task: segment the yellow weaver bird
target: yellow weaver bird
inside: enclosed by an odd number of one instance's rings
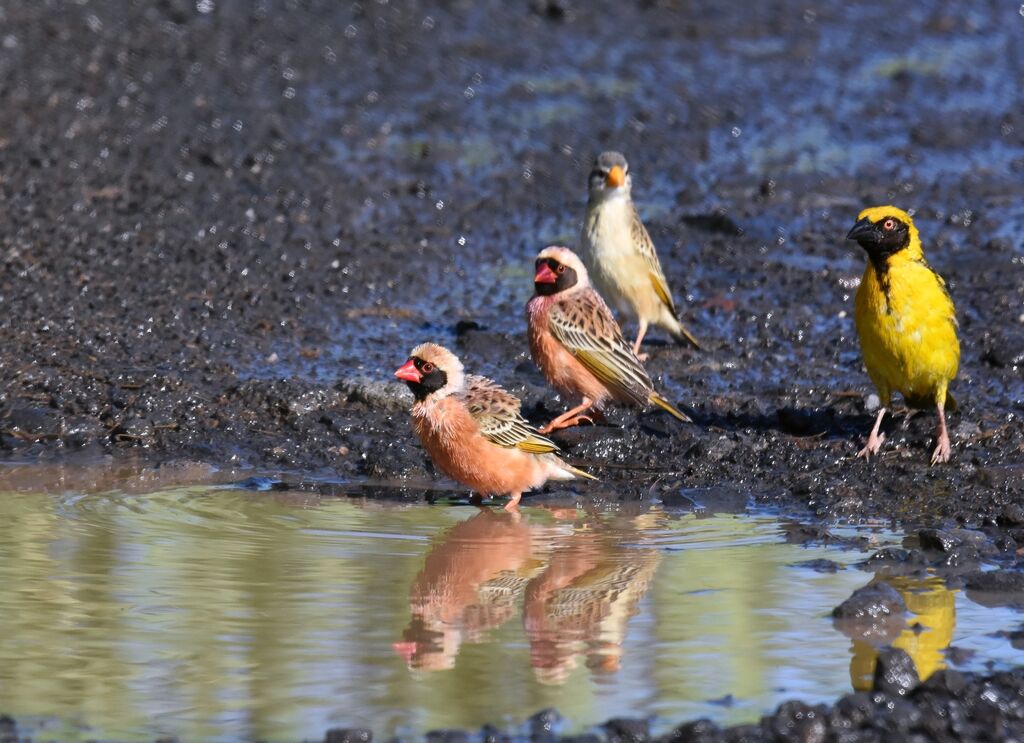
[[[937,443],[931,459],[932,465],[950,460],[951,447],[944,414],[944,408],[955,409],[956,402],[946,389],[957,374],[960,354],[954,305],[943,280],[925,261],[919,234],[909,214],[892,206],[879,206],[863,210],[847,237],[858,242],[868,255],[868,263],[855,299],[855,322],[867,371],[879,394],[881,405],[866,445],[857,455],[867,458],[878,452],[885,438],[880,426],[893,392],[900,391],[909,407],[923,409],[934,406],[938,413]]]

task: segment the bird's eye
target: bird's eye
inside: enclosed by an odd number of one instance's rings
[[[429,362],[424,362],[421,368],[421,370],[424,374],[428,374],[432,372],[434,368],[433,364]]]
[[[557,274],[564,274],[564,273],[566,269],[565,265],[561,264],[559,264],[556,269]]]
[[[891,218],[889,218],[884,221],[883,225],[883,229],[887,231],[892,231],[895,227],[895,221]]]

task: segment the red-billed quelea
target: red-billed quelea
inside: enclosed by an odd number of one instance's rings
[[[521,401],[484,376],[466,375],[458,358],[442,346],[426,343],[413,349],[407,362],[394,373],[407,384],[416,399],[411,411],[413,429],[436,466],[446,475],[482,495],[507,495],[511,498],[505,510],[516,510],[523,492],[539,487],[549,480],[597,479],[561,461],[557,445],[537,432],[520,414]]]
[[[653,243],[638,213],[631,196],[631,179],[628,162],[619,152],[605,152],[598,157],[589,176],[589,196],[582,238],[585,256],[592,271],[595,284],[605,298],[624,315],[639,320],[639,330],[632,349],[641,359],[640,346],[649,325],[658,326],[670,333],[677,342],[688,342],[697,348],[698,342],[679,320],[673,298]]]
[[[651,380],[634,351],[624,339],[619,327],[601,296],[591,287],[586,269],[577,255],[566,248],[552,246],[541,251],[536,260],[534,281],[536,294],[527,305],[528,332],[531,354],[548,382],[573,403],[573,407],[539,430],[544,433],[592,420],[585,413],[593,407],[599,412],[611,401],[645,407],[649,404],[657,405],[685,423],[691,420],[654,391]]]

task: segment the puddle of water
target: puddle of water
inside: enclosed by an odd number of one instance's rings
[[[600,513],[527,507],[520,518],[490,509],[385,505],[295,491],[259,492],[206,484],[111,489],[109,479],[66,478],[48,495],[20,469],[0,469],[0,683],[0,709],[39,734],[67,739],[149,740],[159,736],[215,740],[316,738],[333,725],[367,726],[382,735],[408,735],[442,727],[476,727],[487,721],[513,729],[535,710],[554,705],[569,719],[566,731],[584,729],[615,715],[654,716],[656,729],[701,714],[725,723],[750,721],[789,697],[826,702],[869,680],[876,648],[839,634],[827,613],[872,576],[852,568],[821,574],[799,563],[823,557],[847,568],[865,557],[860,551],[786,544],[779,523],[767,514],[702,516],[652,508]],[[948,644],[975,651],[971,667],[1024,663],[1024,654],[990,633],[1017,626],[1016,613],[983,608],[936,580],[898,583],[924,632],[906,630],[893,641],[913,655],[923,675],[943,666]],[[873,532],[877,545],[898,541],[893,534]]]

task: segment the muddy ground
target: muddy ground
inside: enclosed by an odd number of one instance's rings
[[[522,306],[531,294],[531,257],[547,243],[576,244],[590,161],[602,148],[620,148],[631,160],[635,194],[701,352],[652,341],[650,368],[660,389],[696,420],[681,426],[662,414],[619,411],[611,425],[570,431],[558,437],[574,460],[592,467],[603,483],[554,496],[599,502],[652,497],[693,498],[723,486],[806,516],[811,539],[832,519],[878,519],[953,535],[920,559],[976,569],[987,560],[1015,581],[1024,534],[1024,184],[1024,19],[1014,3],[919,2],[892,14],[891,4],[657,2],[318,2],[225,0],[49,4],[11,0],[0,15],[0,457],[27,460],[142,452],[156,461],[189,459],[360,483],[387,481],[389,496],[423,500],[433,476],[403,414],[411,398],[389,375],[416,342],[432,339],[452,346],[471,370],[487,373],[524,397],[526,413],[540,423],[561,409],[526,355]],[[854,459],[873,418],[850,313],[864,257],[844,236],[861,208],[879,202],[914,209],[931,264],[947,278],[959,312],[962,352],[950,465],[928,467],[934,415],[888,421],[885,454],[869,463]],[[969,702],[976,685],[948,692]]]

